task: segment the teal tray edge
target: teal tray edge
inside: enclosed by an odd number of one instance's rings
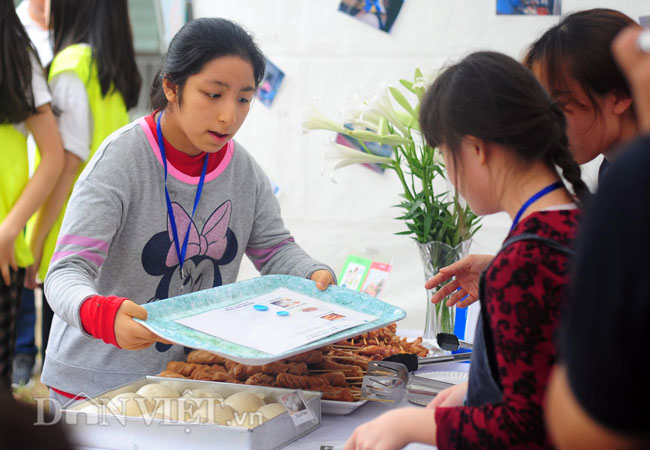
[[[206,350],[244,364],[255,365],[266,364],[340,341],[346,338],[377,329],[405,318],[406,311],[368,295],[337,286],[329,286],[327,290],[321,292],[312,280],[286,275],[268,275],[255,278],[161,300],[143,305],[149,315],[146,321],[134,319],[159,336],[173,342],[190,348]],[[335,304],[379,317],[374,321],[345,330],[311,343],[280,354],[273,355],[206,334],[175,322],[179,319],[198,314],[220,307],[228,306],[282,287],[287,288],[329,303]]]

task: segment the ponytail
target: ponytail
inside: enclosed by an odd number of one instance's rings
[[[588,188],[581,177],[581,170],[569,149],[569,143],[565,132],[566,126],[566,119],[559,105],[553,102],[549,108],[549,112],[556,125],[557,134],[548,149],[544,159],[547,163],[554,170],[560,169],[562,177],[572,185],[574,194],[581,205],[585,204],[591,194]]]

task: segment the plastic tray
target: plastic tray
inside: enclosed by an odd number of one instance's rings
[[[146,321],[136,320],[156,334],[168,340],[187,347],[209,351],[240,363],[251,365],[263,365],[314,349],[340,341],[344,339],[377,329],[406,317],[405,311],[368,295],[337,286],[330,286],[324,291],[320,291],[312,280],[286,275],[269,275],[179,296],[143,305],[149,314]],[[207,334],[179,324],[176,320],[240,302],[269,292],[282,287],[287,288],[323,301],[342,306],[356,311],[373,315],[379,317],[374,321],[339,332],[311,343],[280,354],[270,354]]]
[[[329,400],[321,400],[321,410],[322,414],[333,415],[347,415],[351,413],[361,406],[368,402],[366,400],[362,400],[354,402],[349,402]]]

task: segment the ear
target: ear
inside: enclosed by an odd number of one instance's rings
[[[488,157],[487,150],[487,145],[485,141],[472,135],[468,135],[463,138],[465,146],[470,150],[470,155],[475,158],[480,165],[485,165],[487,161]]]
[[[169,103],[176,103],[178,95],[178,85],[172,82],[165,77],[163,77],[162,86],[166,97]]]
[[[612,112],[617,115],[622,115],[628,112],[632,106],[633,100],[630,96],[620,93],[609,93],[610,98],[608,98]]]

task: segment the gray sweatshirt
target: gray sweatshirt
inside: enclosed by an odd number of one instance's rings
[[[190,233],[183,269],[186,275],[181,279],[178,257],[174,245],[165,201],[163,167],[159,148],[146,122],[141,119],[118,130],[106,139],[82,173],[73,190],[65,215],[44,288],[47,299],[55,313],[42,375],[44,384],[72,394],[94,395],[143,376],[158,374],[171,360],[184,360],[188,349],[159,343],[140,351],[123,350],[88,335],[81,325],[80,310],[83,301],[93,295],[126,297],[139,304],[235,282],[243,255],[247,254],[261,274],[286,274],[307,278],[316,270],[329,268],[311,258],[299,247],[283,224],[280,214],[280,207],[265,173],[245,149],[232,140],[224,150],[226,154],[217,168],[206,174],[203,190],[194,218],[190,218],[199,178],[185,175],[169,164],[168,189],[181,242],[189,225]]]

